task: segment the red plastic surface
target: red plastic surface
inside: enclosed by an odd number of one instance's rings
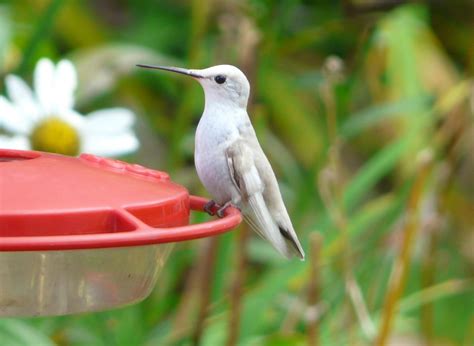
[[[141,166],[85,154],[78,158],[28,151],[4,150],[0,149],[0,251],[58,250],[129,246],[181,241],[218,234],[234,227],[241,221],[241,216],[237,209],[228,208],[225,218],[188,226],[190,209],[201,210],[207,200],[201,198],[190,196],[185,188],[170,181],[166,173],[146,168]]]

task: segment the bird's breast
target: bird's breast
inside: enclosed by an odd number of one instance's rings
[[[234,130],[228,126],[223,128],[214,123],[210,123],[201,121],[198,126],[195,139],[195,164],[198,175],[201,181],[216,202],[222,204],[232,199],[232,195],[235,191],[230,175],[226,157],[226,150],[232,142],[238,138],[238,133],[237,129]]]

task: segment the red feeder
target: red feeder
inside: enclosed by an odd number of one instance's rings
[[[0,316],[28,316],[57,315],[109,309],[142,300],[150,293],[175,241],[176,242],[216,235],[239,225],[242,217],[236,208],[227,208],[224,218],[198,224],[189,225],[190,210],[202,210],[206,200],[200,197],[190,196],[185,188],[170,181],[169,176],[165,173],[136,165],[86,154],[76,158],[30,151],[0,150]]]

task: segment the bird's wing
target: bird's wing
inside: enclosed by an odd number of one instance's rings
[[[247,140],[236,140],[226,151],[226,156],[230,174],[233,183],[240,193],[242,199],[243,213],[246,220],[255,231],[262,237],[270,242],[280,253],[289,258],[293,253],[304,259],[304,253],[294,232],[281,199],[281,195],[279,195],[278,185],[275,186],[278,191],[277,196],[268,196],[266,192],[271,192],[275,188],[266,186],[268,178],[262,175],[259,169],[261,154],[266,159],[258,143],[249,144]],[[268,206],[282,205],[290,226],[289,231],[287,226],[277,221]],[[268,202],[266,197],[278,198],[280,200]],[[269,165],[268,169],[276,184],[276,179]],[[278,212],[277,218],[281,218]]]

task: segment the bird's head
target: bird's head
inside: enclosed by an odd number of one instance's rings
[[[190,76],[197,80],[202,86],[205,92],[206,102],[229,103],[233,106],[246,108],[250,90],[250,85],[245,75],[237,67],[230,65],[219,65],[200,70],[194,69],[187,69],[176,67],[157,66],[145,65],[136,65],[145,68],[157,69],[174,72]]]

